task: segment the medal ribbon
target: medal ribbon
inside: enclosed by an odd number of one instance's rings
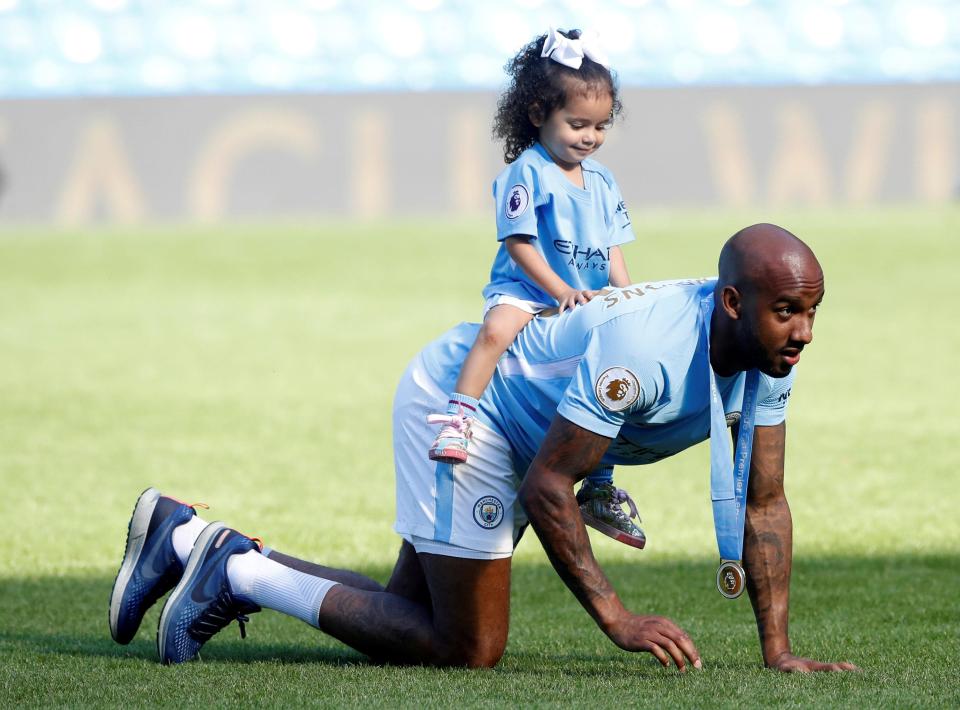
[[[759,380],[759,371],[754,369],[747,371],[735,455],[731,451],[731,442],[728,434],[723,403],[718,387],[715,373],[709,360],[710,352],[710,319],[713,309],[713,294],[701,301],[701,310],[706,338],[710,395],[711,498],[718,549],[722,560],[742,561],[742,553],[746,502]]]

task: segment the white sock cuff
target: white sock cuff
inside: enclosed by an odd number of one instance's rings
[[[316,585],[314,604],[316,611],[312,625],[318,626],[318,615],[324,599],[327,594],[332,588],[341,583],[328,579],[318,578],[323,583]]]
[[[265,557],[258,551],[252,550],[245,553],[233,555],[227,560],[227,575],[232,591],[265,608],[270,608],[300,619],[317,628],[320,607],[328,591],[339,582],[314,576],[292,569]]]
[[[227,577],[233,592],[244,596],[249,596],[256,578],[260,570],[259,561],[263,556],[255,550],[251,550],[245,553],[231,555],[227,561]]]
[[[196,515],[186,522],[174,528],[172,535],[172,542],[175,553],[182,564],[185,566],[197,539],[202,531],[209,523]]]

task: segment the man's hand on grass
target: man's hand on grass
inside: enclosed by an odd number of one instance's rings
[[[783,653],[767,665],[769,668],[783,672],[795,672],[799,673],[820,672],[860,671],[861,669],[855,665],[848,662],[826,663],[807,658],[799,657],[789,653]]]
[[[611,626],[607,633],[613,642],[623,649],[630,651],[644,651],[652,653],[664,667],[668,667],[672,661],[682,673],[686,671],[687,661],[695,668],[701,668],[700,656],[692,640],[686,632],[669,618],[652,615],[635,615],[628,612],[626,617]]]

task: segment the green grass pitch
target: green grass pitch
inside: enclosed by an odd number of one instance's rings
[[[201,662],[166,669],[155,662],[156,607],[130,647],[114,646],[107,630],[107,602],[133,502],[146,486],[212,505],[205,518],[223,520],[283,551],[386,578],[396,555],[389,411],[395,382],[416,349],[454,323],[477,318],[494,244],[488,221],[319,222],[213,230],[159,229],[81,233],[5,229],[0,235],[0,513],[5,540],[0,558],[0,706],[228,705],[710,707],[779,706],[960,706],[960,414],[960,323],[956,306],[960,243],[960,211],[904,207],[880,210],[779,213],[634,212],[639,240],[624,251],[635,280],[712,275],[719,246],[737,227],[764,219],[782,223],[812,244],[825,267],[827,292],[812,345],[804,355],[788,415],[787,484],[796,526],[791,631],[796,653],[862,665],[864,673],[788,677],[762,669],[750,603],[724,601],[712,586],[716,559],[708,496],[708,450],[702,446],[654,466],[616,471],[640,505],[649,542],[642,553],[594,535],[596,553],[629,607],[671,616],[690,632],[703,656],[705,671],[683,675],[659,667],[650,655],[621,653],[599,632],[553,572],[532,533],[520,544],[514,568],[511,640],[501,665],[490,672],[379,667],[300,622],[267,611],[253,617],[243,642],[234,624],[208,643]]]

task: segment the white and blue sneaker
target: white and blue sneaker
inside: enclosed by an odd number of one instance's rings
[[[109,610],[109,624],[111,635],[117,643],[128,644],[134,637],[146,612],[156,601],[177,584],[185,568],[175,553],[172,540],[173,530],[196,515],[194,508],[203,504],[190,505],[163,495],[154,488],[149,488],[140,495],[129,523],[125,554],[113,586]]]
[[[249,600],[233,593],[227,575],[227,562],[232,555],[260,549],[258,543],[219,522],[214,522],[207,526],[197,539],[181,580],[165,603],[159,622],[157,644],[161,662],[165,664],[177,664],[193,659],[207,640],[235,619],[240,625],[241,637],[246,638],[244,622],[249,621],[247,614],[258,612],[261,608]]]

